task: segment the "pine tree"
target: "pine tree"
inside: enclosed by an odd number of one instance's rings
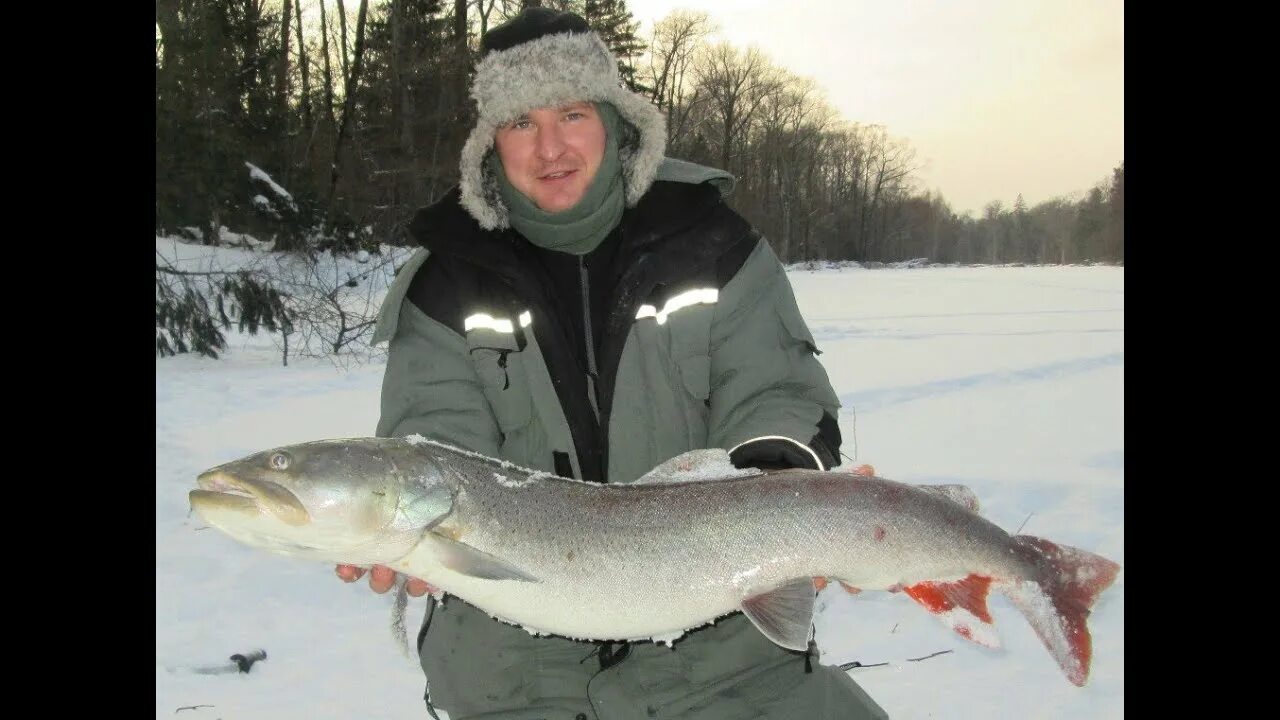
[[[618,59],[618,69],[625,85],[632,91],[647,95],[651,94],[651,89],[639,82],[634,65],[634,60],[645,52],[646,45],[638,36],[639,23],[627,7],[626,0],[586,0],[583,7],[583,17],[600,36]]]

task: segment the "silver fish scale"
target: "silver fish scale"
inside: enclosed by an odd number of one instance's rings
[[[959,579],[973,572],[1011,579],[1030,577],[1031,571],[1013,554],[1008,533],[952,501],[909,485],[836,473],[788,471],[726,481],[664,482],[623,485],[599,485],[530,474],[476,458],[440,460],[460,489],[451,517],[437,529],[540,580],[536,583],[477,579],[440,566],[429,553],[413,553],[406,563],[430,582],[485,609],[497,617],[535,631],[596,639],[639,639],[677,634],[739,609],[743,599],[797,578],[826,575],[863,589],[886,589],[919,581]]]

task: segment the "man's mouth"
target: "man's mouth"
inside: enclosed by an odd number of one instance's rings
[[[553,172],[542,176],[541,175],[540,180],[553,182],[565,179],[571,176],[577,172],[576,170],[565,170]]]

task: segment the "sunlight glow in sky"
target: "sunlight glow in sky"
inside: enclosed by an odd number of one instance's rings
[[[705,10],[721,29],[720,37],[743,49],[754,44],[791,73],[812,78],[825,90],[828,102],[847,120],[885,126],[892,137],[906,140],[917,152],[919,190],[940,190],[956,212],[980,215],[984,204],[998,199],[1010,208],[1021,192],[1029,207],[1052,198],[1085,192],[1124,160],[1124,5],[1118,0],[998,0],[871,2],[864,0],[789,0],[784,11],[775,0],[628,0],[646,38],[654,22],[676,9]]]

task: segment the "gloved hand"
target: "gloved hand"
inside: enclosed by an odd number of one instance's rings
[[[744,442],[729,450],[730,460],[735,467],[742,468],[751,467],[766,471],[784,469],[825,469],[835,462],[829,456],[823,459],[814,448],[785,437],[761,437]]]

